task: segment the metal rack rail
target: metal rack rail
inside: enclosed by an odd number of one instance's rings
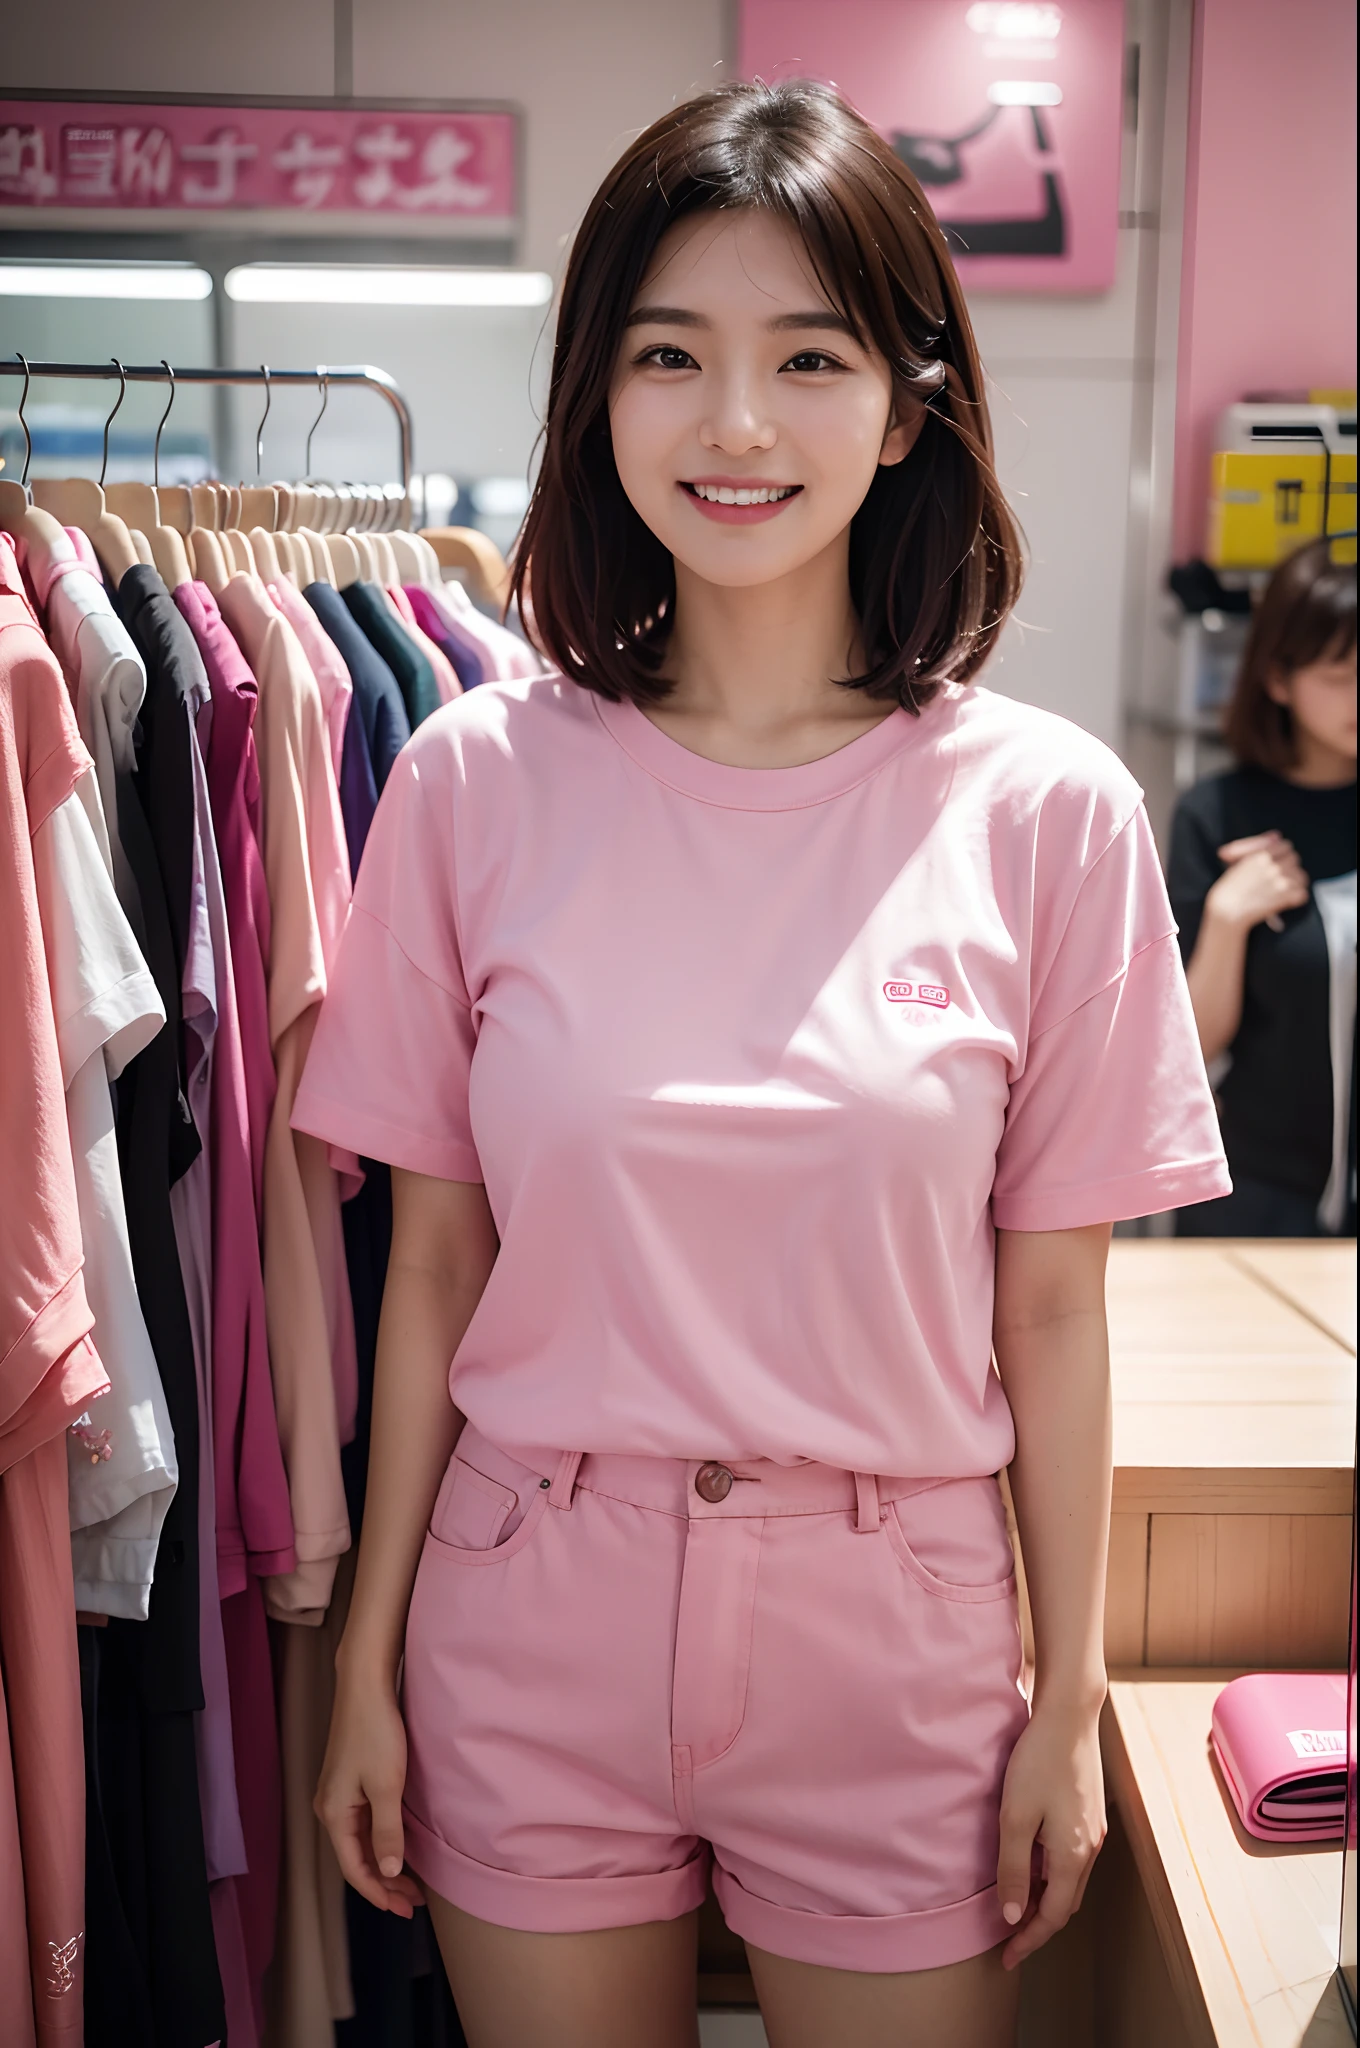
[[[412,468],[413,431],[410,410],[401,391],[388,373],[371,365],[321,366],[311,369],[191,367],[176,368],[167,375],[167,365],[122,365],[111,359],[103,363],[78,363],[0,360],[0,374],[22,377],[154,383],[261,387],[267,394],[273,385],[309,385],[321,390],[331,386],[356,385],[376,391],[392,409],[399,429],[400,479],[404,493],[409,490]]]

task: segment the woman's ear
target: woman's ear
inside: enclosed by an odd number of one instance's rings
[[[1265,678],[1265,691],[1272,701],[1287,708],[1291,707],[1292,691],[1292,677],[1277,668],[1270,668]]]
[[[915,401],[901,401],[886,432],[878,460],[880,466],[891,466],[902,462],[914,446],[923,429],[927,415],[926,404]]]

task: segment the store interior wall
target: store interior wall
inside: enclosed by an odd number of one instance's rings
[[[1177,419],[1174,548],[1181,560],[1203,547],[1206,484],[1214,423],[1223,408],[1247,392],[1354,386],[1356,376],[1357,176],[1355,105],[1357,14],[1352,0],[1222,0],[1197,0],[1191,94]]]
[[[511,102],[523,113],[525,207],[517,260],[559,278],[570,237],[597,181],[629,137],[668,105],[724,75],[734,28],[726,0],[504,0],[494,6],[434,0],[237,0],[231,9],[185,10],[165,0],[129,0],[112,12],[99,0],[51,0],[45,9],[19,10],[6,33],[6,78],[12,89],[300,94],[434,97]],[[974,293],[971,306],[992,385],[999,465],[1027,537],[1031,571],[1020,609],[987,676],[990,685],[1065,714],[1118,746],[1139,623],[1153,476],[1150,393],[1159,375],[1155,315],[1159,280],[1169,271],[1162,245],[1176,222],[1179,194],[1161,194],[1160,114],[1167,89],[1167,20],[1188,12],[1189,0],[1128,0],[1128,41],[1142,49],[1137,91],[1127,93],[1119,262],[1114,291],[1095,299]],[[530,465],[548,360],[551,312],[234,306],[230,312],[229,354],[241,362],[375,361],[397,377],[415,412],[417,466],[465,476],[523,477]],[[385,411],[355,393],[335,397],[315,458],[384,478],[393,470],[392,430]],[[266,442],[265,473],[286,473],[297,465],[311,408],[304,393],[276,394]],[[237,448],[253,446],[256,401],[236,396]],[[7,303],[0,348],[25,347],[7,334],[19,301]],[[148,390],[127,401],[154,417],[156,395]],[[142,359],[168,352],[145,344]]]

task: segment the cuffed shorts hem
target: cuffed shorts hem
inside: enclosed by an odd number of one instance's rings
[[[994,1885],[947,1906],[898,1915],[868,1916],[822,1914],[775,1905],[751,1893],[719,1865],[714,1869],[714,1887],[729,1930],[759,1948],[789,1960],[862,1973],[903,1973],[946,1966],[988,1952],[1014,1931],[1005,1924]]]
[[[494,1925],[525,1932],[572,1933],[619,1928],[678,1918],[698,1907],[705,1896],[709,1864],[707,1846],[682,1866],[665,1871],[616,1877],[566,1878],[521,1875],[483,1864],[456,1850],[405,1808],[403,1814],[408,1862],[418,1877],[440,1896],[467,1913]]]

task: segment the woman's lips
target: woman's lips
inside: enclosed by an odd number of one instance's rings
[[[726,487],[734,489],[783,488],[789,494],[776,500],[752,504],[721,503],[701,496],[692,484],[682,482],[679,486],[689,503],[702,515],[719,523],[744,525],[764,522],[779,514],[801,494],[801,486],[769,486],[749,482],[741,485],[734,483]]]

